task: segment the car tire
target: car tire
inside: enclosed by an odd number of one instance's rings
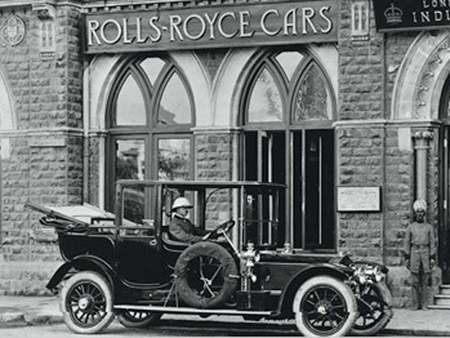
[[[315,337],[324,336],[342,336],[348,333],[352,328],[358,314],[356,299],[350,287],[341,280],[330,276],[317,276],[309,279],[301,285],[295,295],[293,303],[293,309],[295,316],[295,320],[297,327],[302,335]]]
[[[142,312],[129,310],[124,312],[117,315],[118,320],[124,327],[131,328],[144,328],[154,326],[158,324],[163,313],[151,312]]]
[[[360,304],[359,305],[359,315],[355,322],[351,332],[352,335],[367,336],[374,336],[381,330],[386,327],[393,315],[393,312],[391,307],[392,299],[390,291],[384,283],[371,284],[367,293],[362,298],[371,305],[374,310],[368,313],[367,308]]]
[[[63,318],[65,323],[71,331],[81,334],[91,334],[100,332],[107,328],[114,318],[113,305],[113,298],[111,288],[107,281],[99,273],[88,271],[83,271],[75,274],[67,280],[62,288],[60,296],[60,308],[63,314]]]
[[[186,304],[196,308],[216,308],[222,306],[228,300],[235,290],[239,280],[237,265],[232,255],[223,247],[217,243],[209,242],[198,242],[185,249],[177,260],[175,267],[176,285],[179,296]]]

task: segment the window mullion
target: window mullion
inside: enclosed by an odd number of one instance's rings
[[[301,162],[301,173],[302,171],[301,180],[301,187],[302,191],[301,192],[302,196],[301,215],[301,219],[302,219],[301,223],[302,229],[301,228],[302,236],[302,249],[306,248],[306,206],[306,169],[306,129],[301,134],[302,139]]]

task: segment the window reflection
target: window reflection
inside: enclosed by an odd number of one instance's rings
[[[116,125],[146,125],[146,112],[145,105],[141,90],[138,85],[136,81],[132,75],[128,75],[121,89],[117,98],[116,107]]]
[[[295,101],[293,121],[296,122],[307,120],[322,120],[329,119],[331,107],[331,99],[327,89],[327,85],[324,77],[317,65],[313,64],[309,69],[307,73],[304,77],[299,87]]]
[[[282,121],[282,103],[279,89],[271,73],[265,68],[260,74],[254,87],[251,93],[249,107],[249,122],[263,122]]]
[[[134,223],[138,224],[142,224],[143,222],[145,211],[145,194],[144,187],[132,187],[124,189],[123,194],[123,218]],[[135,225],[133,224],[128,224],[125,220],[123,223],[126,225]]]
[[[123,179],[144,179],[145,171],[145,163],[144,140],[116,140],[116,180]],[[141,187],[131,187],[124,190],[124,218],[135,223],[142,223],[142,219],[144,218],[144,202],[145,198],[143,188]]]
[[[189,179],[189,174],[191,161],[190,152],[190,139],[160,139],[158,142],[158,179],[165,180],[185,180]]]
[[[164,90],[159,107],[158,116],[158,124],[168,125],[181,124],[189,124],[191,121],[191,109],[189,97],[186,88],[177,73],[174,73],[167,84]]]
[[[144,179],[145,171],[145,163],[144,140],[117,140],[116,143],[116,180],[123,179]]]

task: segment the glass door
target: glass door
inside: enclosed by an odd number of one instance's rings
[[[334,245],[335,234],[334,229],[334,144],[332,130],[301,130],[292,132],[292,142],[293,146],[292,159],[292,197],[291,201],[293,241],[294,248],[303,249],[332,249]]]
[[[450,225],[450,212],[449,208],[450,192],[450,159],[449,148],[450,126],[444,126],[442,130],[441,143],[441,159],[442,157],[441,178],[443,184],[441,184],[441,219],[439,227],[439,260],[443,275],[443,280],[446,284],[450,282],[450,233],[449,229]]]
[[[265,131],[259,130],[245,133],[245,154],[246,158],[245,162],[244,171],[245,180],[254,181],[285,184],[286,166],[286,159],[285,154],[286,148],[284,131]],[[276,243],[284,244],[285,223],[284,221],[285,215],[285,196],[280,196],[280,209],[279,224],[276,235],[270,223],[264,224],[254,225],[248,228],[246,238],[250,238],[259,246],[267,246]],[[256,219],[272,219],[272,215],[268,214],[273,211],[273,196],[269,196],[257,195],[257,201],[247,201],[256,207]],[[250,196],[247,198],[254,198]]]

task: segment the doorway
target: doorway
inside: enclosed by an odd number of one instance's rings
[[[450,194],[450,155],[449,151],[450,131],[450,124],[446,124],[442,127],[441,140],[441,181],[442,183],[440,189],[440,210],[439,235],[439,258],[440,266],[442,269],[442,278],[444,283],[450,283],[450,212],[449,208]]]
[[[298,130],[267,130],[247,131],[244,136],[244,176],[246,180],[286,184],[288,188],[285,195],[280,198],[280,230],[276,239],[277,243],[284,243],[288,237],[293,248],[299,250],[327,250],[334,249],[335,241],[334,180],[334,131],[329,129],[300,129]],[[266,241],[276,241],[262,234],[252,234],[256,237],[262,237]],[[254,238],[257,243],[259,238]]]

